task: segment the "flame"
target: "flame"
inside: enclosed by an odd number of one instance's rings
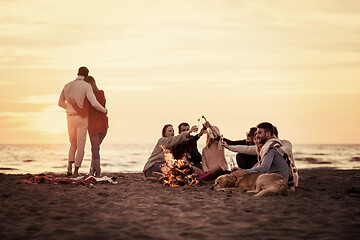
[[[192,166],[187,160],[185,156],[181,159],[175,160],[169,149],[167,149],[163,146],[161,146],[163,150],[164,154],[164,158],[166,163],[161,166],[161,170],[163,174],[161,181],[164,185],[168,185],[171,187],[188,186],[192,185],[196,185],[200,182],[196,177],[192,168]]]

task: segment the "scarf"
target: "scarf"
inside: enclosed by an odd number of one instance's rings
[[[287,151],[282,145],[280,140],[276,138],[272,138],[267,141],[263,146],[260,151],[258,155],[258,165],[260,165],[265,155],[270,149],[275,148],[280,155],[287,161],[289,168],[289,187],[291,191],[295,191],[295,187],[299,186],[298,185],[299,178],[298,171],[295,165],[294,159],[291,158],[289,153]]]

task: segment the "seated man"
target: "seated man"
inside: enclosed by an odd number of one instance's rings
[[[298,172],[296,168],[292,151],[292,145],[290,141],[286,140],[278,140],[278,133],[277,128],[273,125],[273,135],[271,141],[278,143],[276,144],[278,152],[280,152],[283,157],[285,157],[288,163],[290,170],[289,186],[291,191],[295,191],[295,187],[297,187],[299,178]],[[235,145],[229,146],[225,141],[222,145],[231,151],[242,153],[250,154],[252,155],[264,153],[264,149],[261,153],[261,147],[265,144],[256,141],[258,140],[261,141],[261,138],[257,139],[257,140],[255,136],[255,141],[256,145]],[[254,168],[258,167],[262,163],[261,156],[257,157],[261,160],[256,164],[252,167]],[[248,169],[247,167],[242,169]],[[257,133],[254,134],[257,136]]]
[[[194,136],[192,136],[186,141],[175,146],[171,149],[173,155],[175,159],[180,159],[185,155],[188,161],[194,166],[202,168],[201,167],[201,155],[198,150],[197,147],[197,142],[204,132],[204,131],[203,127],[198,134]],[[179,134],[180,134],[189,130],[190,128],[189,124],[185,122],[182,122],[178,127]]]
[[[255,167],[251,169],[245,169],[233,168],[234,174],[238,177],[246,174],[261,173],[276,173],[283,176],[288,182],[289,176],[291,173],[290,165],[285,155],[286,151],[282,146],[280,140],[274,137],[274,128],[272,124],[267,122],[264,122],[257,125],[256,139],[256,143],[258,147],[259,155],[259,164]]]

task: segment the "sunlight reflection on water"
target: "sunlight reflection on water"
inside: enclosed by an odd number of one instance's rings
[[[28,173],[35,174],[45,172],[65,173],[67,164],[67,157],[68,145],[64,144],[50,144],[48,145],[0,145],[0,172],[17,174],[22,173]],[[329,167],[341,169],[360,169],[360,145],[294,145],[293,151],[296,162],[297,168],[308,168]],[[102,168],[102,172],[141,172],[145,164],[153,149],[154,145],[107,144],[101,145]],[[89,144],[85,150],[85,155],[80,172],[86,174],[90,166],[91,153]],[[226,157],[229,162],[232,155],[235,158],[235,153],[226,150]],[[200,144],[198,148],[201,153],[202,146]]]

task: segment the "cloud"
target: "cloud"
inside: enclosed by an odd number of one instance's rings
[[[37,115],[35,113],[23,112],[0,112],[0,123],[4,128],[5,129],[10,130],[21,131],[25,131],[29,130],[29,126],[32,124],[28,120],[33,118]]]
[[[42,95],[28,96],[23,98],[19,100],[18,99],[18,103],[22,103],[39,104],[49,104],[54,105],[52,104],[57,104],[59,97],[60,96],[56,94],[53,94],[49,95]]]
[[[9,130],[17,132],[34,132],[32,131],[51,133],[60,133],[66,131],[66,118],[64,112],[60,110],[57,106],[50,106],[45,108],[38,112],[13,112],[9,111],[5,112],[0,112],[0,124],[9,131]]]
[[[0,85],[10,85],[13,84],[9,81],[4,80],[0,80]]]
[[[107,91],[120,92],[151,92],[155,91],[162,90],[169,88],[168,86],[162,85],[152,85],[154,84],[148,85],[124,85],[121,84],[117,85],[107,85],[103,88],[107,90]]]
[[[0,56],[0,67],[4,68],[20,68],[26,66],[28,67],[33,66],[38,66],[47,62],[49,58],[39,56],[37,55],[20,55],[14,54],[16,55],[4,55]],[[1,45],[1,41],[0,39],[0,43]]]

